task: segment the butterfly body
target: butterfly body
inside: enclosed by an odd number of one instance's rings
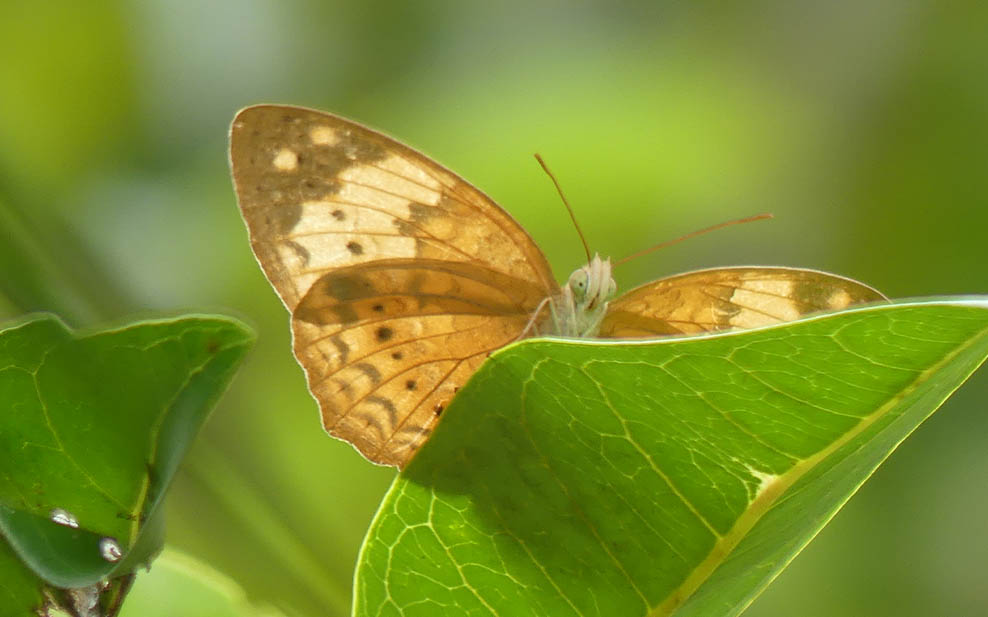
[[[573,272],[557,296],[547,299],[552,315],[551,328],[537,333],[542,334],[568,337],[587,338],[595,337],[607,310],[609,301],[616,294],[616,284],[612,276],[610,260],[594,255],[587,265],[581,267]]]
[[[596,256],[559,287],[542,252],[516,221],[482,192],[422,154],[379,133],[332,114],[297,107],[262,105],[243,109],[232,123],[230,156],[235,188],[256,258],[292,316],[293,348],[321,410],[324,427],[375,462],[403,467],[425,441],[454,394],[492,352],[524,336],[552,334],[565,336],[638,337],[692,333],[772,324],[818,310],[839,309],[853,303],[882,299],[877,291],[848,279],[810,270],[782,268],[724,268],[685,274],[649,283],[616,298],[610,262]]]

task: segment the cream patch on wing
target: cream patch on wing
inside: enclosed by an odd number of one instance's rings
[[[312,201],[301,204],[301,215],[291,231],[280,238],[278,249],[280,258],[291,271],[298,272],[297,288],[302,296],[316,279],[330,269],[382,258],[414,257],[416,253],[416,238],[400,234],[396,229],[394,216],[381,210],[344,205],[331,201]],[[399,200],[403,203],[407,212],[407,201]]]
[[[385,159],[377,163],[378,167],[392,173],[397,176],[403,177],[434,191],[441,191],[444,185],[436,178],[428,173],[421,167],[413,164],[403,157],[395,156],[390,156]]]
[[[841,289],[836,289],[827,300],[827,306],[832,309],[840,309],[845,308],[852,304],[854,300],[848,291]]]
[[[340,179],[353,184],[355,189],[364,189],[372,193],[379,193],[386,196],[399,195],[406,199],[423,204],[434,206],[438,204],[442,194],[438,186],[431,187],[416,180],[407,178],[375,165],[361,165],[357,164],[347,168],[339,175]]]
[[[317,126],[310,129],[309,134],[310,141],[315,145],[324,146],[335,146],[339,141],[339,137],[337,134],[336,130],[328,126]]]
[[[294,172],[298,167],[298,154],[294,151],[288,148],[283,148],[278,151],[273,160],[273,165],[278,171],[287,172]]]
[[[751,328],[797,319],[801,314],[800,310],[790,298],[794,290],[792,281],[775,279],[776,280],[751,280],[743,281],[742,285],[735,290],[728,301],[740,310],[729,318],[730,326],[741,328]]]
[[[324,199],[302,202],[294,226],[279,238],[279,257],[289,270],[300,273],[295,285],[299,295],[304,295],[315,280],[329,269],[382,258],[415,258],[424,250],[419,241],[437,242],[452,239],[456,234],[457,222],[440,208],[443,186],[439,181],[401,157],[392,155],[371,164],[355,164],[343,169],[336,177],[342,182],[339,188]],[[328,127],[316,127],[310,130],[310,138],[321,145],[331,146],[339,142],[340,134]],[[297,166],[297,155],[284,149],[278,156],[286,169],[293,161]],[[451,249],[437,249],[439,254],[446,257]],[[435,215],[426,213],[435,208]]]

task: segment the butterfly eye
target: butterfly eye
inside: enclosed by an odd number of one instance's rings
[[[568,281],[568,285],[576,299],[581,300],[585,297],[587,290],[589,279],[589,275],[584,269],[580,269],[573,272]]]

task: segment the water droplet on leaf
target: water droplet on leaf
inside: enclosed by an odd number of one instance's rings
[[[115,539],[109,537],[101,538],[99,545],[101,555],[106,561],[113,562],[119,561],[122,556],[122,551],[119,545]]]
[[[78,528],[79,524],[77,518],[68,511],[61,508],[54,508],[50,514],[50,519],[57,524],[73,528]]]

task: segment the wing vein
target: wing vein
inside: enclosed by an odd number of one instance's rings
[[[350,360],[345,364],[324,375],[321,376],[319,380],[312,380],[310,384],[310,388],[314,388],[321,385],[347,368],[378,353],[413,342],[418,342],[441,337],[467,333],[484,327],[488,324],[482,324],[461,330],[446,331],[426,336],[422,336],[411,340],[404,340],[389,344],[376,347],[370,352],[362,356]],[[403,369],[399,374],[412,368],[416,368],[436,360],[431,358],[429,362],[415,363],[409,365],[407,369]],[[353,403],[355,406],[361,399]]]
[[[446,373],[428,393],[427,395],[421,398],[419,404],[414,407],[405,417],[397,423],[391,436],[377,449],[379,453],[387,444],[391,442],[395,435],[399,433],[402,428],[421,406],[424,401],[434,394],[442,384],[446,382],[450,375],[454,372],[466,361],[481,355],[488,354],[492,351],[501,347],[506,343],[499,344],[458,360],[454,366]]]

